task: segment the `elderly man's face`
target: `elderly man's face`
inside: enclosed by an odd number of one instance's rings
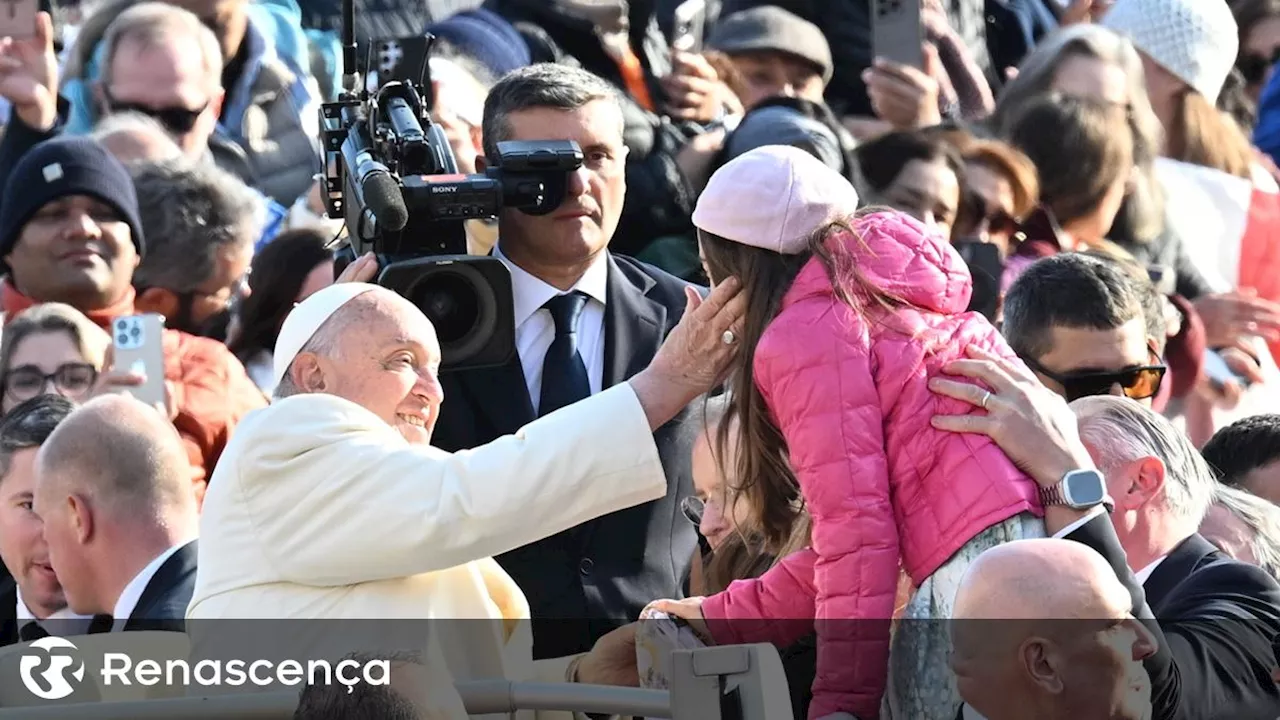
[[[118,300],[128,287],[139,259],[132,241],[129,227],[111,205],[89,196],[75,195],[57,199],[44,205],[23,227],[12,252],[6,258],[19,291],[40,302],[64,302],[82,311],[99,309]]]
[[[818,103],[824,102],[825,85],[819,68],[799,58],[782,52],[761,51],[730,54],[730,59],[743,79],[742,102],[748,110],[766,100],[778,96],[796,97]]]
[[[1123,586],[1113,577],[1110,582],[1114,584],[1107,596],[1109,619],[1072,621],[1061,649],[1064,656],[1062,676],[1063,688],[1062,699],[1073,706],[1071,717],[1107,718],[1111,720],[1145,720],[1150,717],[1150,680],[1142,661],[1156,652],[1156,644],[1149,631],[1129,613],[1130,599]]]
[[[9,473],[0,481],[0,557],[15,579],[24,601],[33,613],[42,618],[66,607],[66,598],[50,561],[48,547],[44,538],[41,520],[33,510],[33,490],[35,483],[34,463],[38,448],[27,448],[12,453]]]
[[[172,37],[153,44],[126,40],[117,48],[111,66],[110,81],[100,88],[108,112],[131,110],[153,117],[166,127],[188,157],[197,158],[207,151],[209,137],[215,130],[222,97],[219,78],[211,78],[199,45],[194,38]]]
[[[332,378],[335,386],[327,391],[356,403],[376,414],[399,432],[411,444],[428,445],[443,399],[443,392],[438,376],[442,353],[434,329],[423,313],[405,299],[388,291],[380,292],[374,304],[361,313],[358,320],[348,324],[340,339],[336,358],[322,361],[326,379]]]

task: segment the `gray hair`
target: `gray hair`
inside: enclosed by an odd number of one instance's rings
[[[223,63],[221,47],[215,33],[204,25],[196,15],[187,10],[163,2],[145,2],[128,7],[111,21],[103,38],[104,60],[101,70],[101,83],[109,84],[112,65],[117,50],[126,40],[138,43],[144,48],[150,49],[170,44],[184,45],[186,40],[194,40],[201,53],[205,65],[207,88],[211,91],[220,88]]]
[[[549,108],[570,111],[579,109],[593,101],[606,100],[621,108],[618,91],[605,80],[582,69],[548,63],[540,63],[518,69],[501,78],[490,90],[484,105],[482,131],[486,158],[492,163],[498,160],[498,143],[510,138],[509,114],[535,108]]]
[[[1125,463],[1147,458],[1155,458],[1163,463],[1166,473],[1163,495],[1164,504],[1175,516],[1198,527],[1213,501],[1216,481],[1209,467],[1191,442],[1165,418],[1131,399],[1113,396],[1092,396],[1077,400],[1070,405],[1077,415],[1081,439],[1095,451],[1100,470],[1106,473]]]
[[[1245,491],[1218,483],[1214,491],[1214,504],[1219,505],[1245,524],[1251,532],[1250,543],[1256,564],[1265,570],[1273,577],[1280,578],[1280,508],[1269,501]]]
[[[1120,68],[1127,78],[1129,105],[1129,120],[1134,136],[1133,162],[1137,169],[1134,178],[1134,186],[1123,211],[1134,235],[1141,240],[1149,240],[1159,235],[1164,227],[1164,197],[1155,175],[1154,162],[1163,145],[1163,128],[1150,103],[1141,58],[1131,42],[1119,34],[1098,25],[1083,24],[1069,26],[1048,36],[1027,55],[1019,66],[1017,76],[1004,87],[991,118],[992,125],[1001,136],[1006,136],[1014,123],[1031,101],[1050,92],[1057,72],[1067,57],[1084,55]]]
[[[252,244],[260,235],[265,207],[261,198],[235,177],[211,165],[195,165],[183,162],[142,163],[134,168],[134,177],[143,232],[148,238],[147,254],[134,272],[133,283],[138,288],[158,287],[181,293],[194,291],[214,274],[219,252],[229,246]]]

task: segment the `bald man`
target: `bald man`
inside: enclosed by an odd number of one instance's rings
[[[951,663],[965,707],[957,717],[964,720],[981,717],[991,720],[1048,720],[1084,718],[1095,720],[1144,720],[1150,716],[1150,683],[1142,661],[1157,650],[1150,632],[1131,615],[1132,598],[1102,556],[1082,544],[1057,538],[1010,542],[982,553],[966,574],[957,593]]]
[[[687,310],[647,368],[629,380],[536,420],[515,434],[469,450],[451,454],[429,445],[444,397],[439,378],[441,351],[433,326],[416,306],[393,291],[362,283],[339,283],[314,293],[292,310],[279,332],[274,354],[276,390],[271,406],[244,419],[222,456],[202,508],[199,576],[187,618],[382,619],[471,618],[490,622],[440,623],[437,643],[457,681],[496,677],[614,684],[637,683],[634,643],[599,641],[600,652],[533,663],[528,604],[523,593],[492,557],[606,514],[664,496],[668,486],[652,433],[716,384],[734,354],[744,305],[735,280],[718,286],[704,302],[690,289]],[[292,658],[329,656],[338,651],[413,650],[409,647],[340,647],[328,637],[296,637]],[[234,657],[233,639],[219,628],[193,634],[193,657]]]
[[[115,630],[184,630],[185,609],[193,591],[196,573],[198,518],[195,496],[191,493],[189,462],[184,445],[171,423],[150,407],[126,395],[106,395],[90,401],[69,415],[53,432],[37,454],[34,511],[42,520],[51,563],[63,585],[69,606],[80,614],[111,614]]]

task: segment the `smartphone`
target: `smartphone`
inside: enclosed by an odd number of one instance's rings
[[[679,51],[698,54],[702,51],[707,11],[706,0],[686,0],[674,10],[674,17],[672,37],[672,47]]]
[[[118,317],[112,323],[114,365],[116,369],[142,373],[147,380],[141,385],[124,390],[146,405],[165,405],[163,332],[165,328],[164,317],[156,313]]]
[[[1234,373],[1218,352],[1208,348],[1205,352],[1205,360],[1203,368],[1207,378],[1215,389],[1220,391],[1227,382],[1234,381],[1242,388],[1249,388],[1251,381]]]
[[[994,244],[975,239],[961,239],[954,242],[954,246],[968,267],[972,278],[972,294],[968,310],[979,312],[992,322],[996,322],[999,310],[1001,282],[1004,270],[1004,264],[998,247]]]
[[[872,42],[874,56],[924,70],[924,34],[921,18],[921,0],[872,0]]]
[[[0,0],[0,37],[29,38],[35,36],[36,24],[36,16],[40,9],[40,0]]]

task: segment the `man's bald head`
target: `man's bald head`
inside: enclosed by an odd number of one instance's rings
[[[41,498],[55,501],[59,494],[77,494],[88,498],[103,510],[130,513],[160,513],[172,508],[194,507],[189,460],[184,446],[174,426],[156,410],[127,395],[107,395],[89,401],[66,418],[43,445],[37,460],[37,473],[41,483],[36,491],[37,509]]]
[[[378,415],[412,444],[428,444],[444,395],[438,379],[441,351],[434,327],[421,310],[397,293],[375,286],[343,302],[317,327],[292,360],[275,392],[276,399],[302,394],[328,394],[348,400]],[[322,292],[339,299],[342,288],[333,285],[305,300],[294,312],[310,312],[306,304],[315,298],[319,308],[326,300]],[[281,335],[289,330],[289,318]]]
[[[952,667],[963,699],[990,720],[1087,716],[1109,718],[1141,717],[1140,711],[1150,692],[1140,660],[1155,650],[1149,633],[1130,615],[1132,598],[1103,557],[1083,544],[1058,538],[1014,541],[985,551],[972,563],[957,591],[954,608]]]

